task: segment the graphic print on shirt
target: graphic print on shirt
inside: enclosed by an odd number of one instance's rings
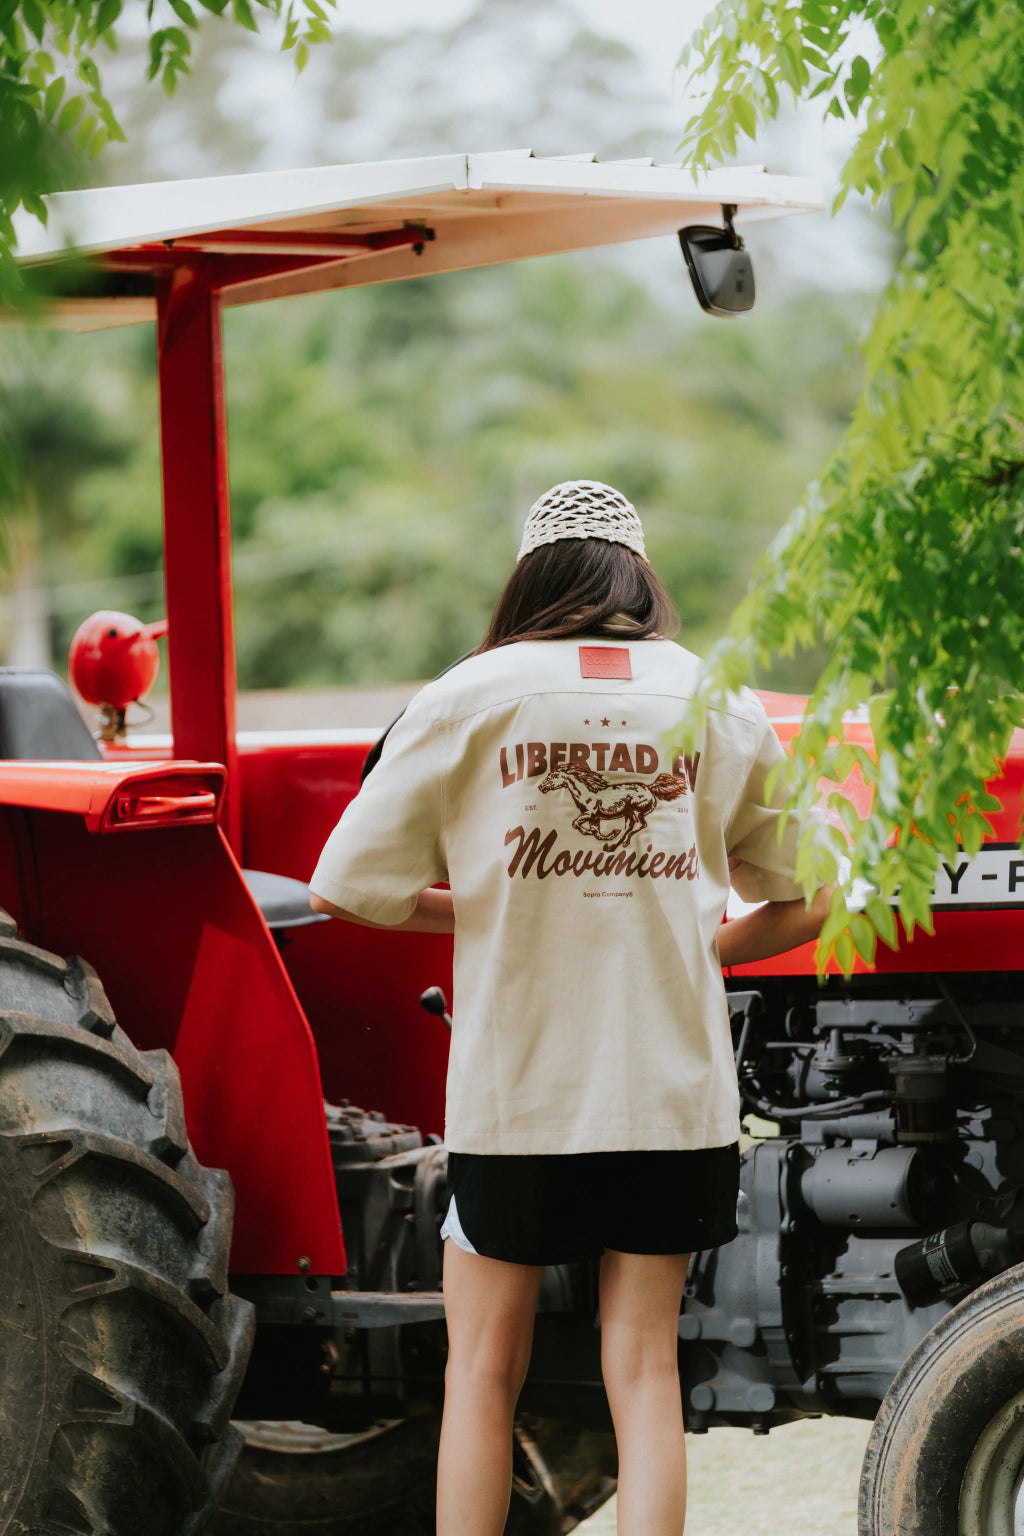
[[[647,818],[660,801],[673,800],[688,792],[686,778],[670,774],[660,774],[648,785],[636,780],[612,781],[593,770],[577,767],[559,767],[549,772],[536,787],[543,795],[559,790],[567,790],[581,813],[572,823],[575,829],[602,842],[607,853],[622,846],[635,834],[647,830]]]
[[[688,800],[695,790],[701,753],[674,759],[671,772],[660,771],[659,750],[648,743],[605,742],[522,742],[500,749],[499,766],[502,791],[533,780],[533,793],[570,800],[578,813],[570,823],[574,833],[602,844],[600,848],[561,846],[559,827],[519,824],[506,831],[504,846],[512,849],[507,865],[507,877],[545,880],[549,875],[572,876],[584,881],[581,894],[632,896],[634,880],[660,877],[691,882],[700,877],[700,865],[695,844],[680,847],[678,814],[689,818]],[[672,811],[668,848],[657,849],[653,840],[639,847],[639,836],[649,831],[648,821],[659,809]],[[526,814],[541,812],[539,803],[524,803]]]

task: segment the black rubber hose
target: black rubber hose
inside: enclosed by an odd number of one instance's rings
[[[795,1120],[831,1118],[837,1113],[851,1113],[891,1097],[891,1090],[872,1090],[858,1097],[819,1104],[790,1107],[767,1104],[744,1092],[741,1084],[741,1095],[745,1103],[761,1117],[767,1120]]]

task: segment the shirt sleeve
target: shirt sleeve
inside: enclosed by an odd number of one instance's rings
[[[447,878],[444,848],[443,783],[440,736],[428,705],[419,694],[389,733],[381,758],[345,811],[327,841],[310,881],[311,892],[368,921],[390,926],[400,924],[413,913],[419,892]]]
[[[742,862],[733,868],[730,877],[732,886],[744,901],[752,903],[795,900],[803,896],[803,888],[794,881],[797,848],[801,829],[797,816],[783,809],[784,788],[777,784],[771,803],[765,804],[765,783],[770,770],[786,755],[761,704],[754,694],[744,694],[756,708],[756,745],[726,830],[726,844],[729,857]]]

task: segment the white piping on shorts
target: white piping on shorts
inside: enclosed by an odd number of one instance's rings
[[[447,1213],[440,1234],[442,1239],[451,1238],[462,1250],[472,1254],[477,1254],[477,1250],[473,1246],[463,1230],[456,1206],[455,1196],[452,1195]]]

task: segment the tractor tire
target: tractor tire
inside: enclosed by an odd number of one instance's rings
[[[397,1422],[381,1423],[359,1434],[337,1434],[302,1423],[245,1422],[238,1425],[245,1439],[244,1453],[210,1523],[208,1536],[433,1536],[435,1475],[440,1418],[429,1414]]]
[[[18,939],[14,920],[0,912],[0,1358],[4,1393],[0,1407],[0,1536],[197,1536],[233,1469],[242,1442],[228,1421],[252,1341],[251,1305],[226,1293],[233,1193],[227,1173],[201,1168],[189,1149],[177,1070],[166,1051],[138,1052],[117,1025],[95,973],[79,959],[63,960]]]
[[[1024,1528],[1024,1282],[1024,1265],[1015,1266],[979,1287],[943,1317],[911,1353],[889,1387],[869,1438],[862,1469],[859,1508],[859,1536],[1010,1536]]]
[[[239,1426],[245,1435],[245,1453],[209,1527],[209,1536],[436,1536],[435,1510],[436,1468],[440,1418],[433,1413],[381,1425],[361,1434],[338,1435],[303,1424],[246,1423]],[[615,1457],[613,1437],[524,1415],[516,1421],[513,1454],[513,1486],[506,1536],[565,1536],[615,1492]]]

